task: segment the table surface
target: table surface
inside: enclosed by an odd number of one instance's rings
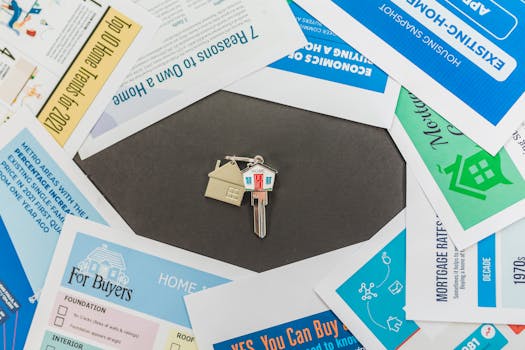
[[[405,206],[405,164],[386,130],[226,92],[220,91],[127,139],[84,161],[74,159],[137,234],[260,272],[366,240],[372,236]],[[253,212],[250,202],[250,195],[246,193],[241,208],[204,197],[209,172],[213,170],[217,159],[232,154],[246,156],[263,155],[267,164],[279,170],[274,190],[270,195],[267,209],[268,235],[263,241],[253,234]]]

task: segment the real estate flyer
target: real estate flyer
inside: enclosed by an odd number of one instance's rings
[[[133,0],[148,12],[161,18],[162,24],[148,50],[131,70],[81,149],[80,156],[86,158],[182,109],[216,91],[304,46],[306,41],[285,0],[231,0],[209,1],[159,0]]]
[[[435,210],[447,228],[450,237],[458,249],[462,250],[474,244],[509,225],[525,217],[525,155],[521,150],[518,141],[514,141],[492,156],[428,106],[419,97],[405,89],[401,90],[393,124],[389,132],[417,179]],[[520,137],[520,132],[514,133],[516,139]]]
[[[348,33],[351,44],[397,81],[415,94],[489,153],[495,155],[525,119],[525,52],[521,49],[525,36],[525,23],[518,20],[525,17],[525,2],[513,0],[389,0],[370,0],[366,1],[348,0],[297,0],[300,5],[321,21]]]
[[[326,306],[315,293],[313,289],[316,283],[325,275],[326,271],[339,262],[352,259],[353,254],[365,244],[351,246],[278,268],[247,278],[208,290],[186,296],[186,305],[200,350],[228,350],[246,348],[255,350],[278,349],[325,349],[364,350],[362,346],[348,330]]]
[[[20,116],[0,127],[0,328],[0,339],[4,349],[22,349],[33,317],[63,223],[67,215],[74,215],[130,231],[126,224],[76,165],[55,142],[34,117]]]
[[[234,279],[254,274],[247,270],[164,244],[138,236],[124,236],[114,229],[69,215],[65,223],[33,323],[28,340],[28,349],[44,349],[67,350],[72,348],[93,350],[134,349],[197,350],[196,342],[183,299],[185,295],[226,283]]]
[[[525,347],[524,326],[465,323],[439,323],[408,320],[405,313],[407,256],[406,243],[405,216],[403,211],[366,243],[366,248],[358,251],[353,258],[338,264],[335,268],[317,287],[317,292],[333,311],[367,349],[394,349],[415,350],[427,349],[446,350],[495,349],[521,349]]]
[[[225,90],[337,117],[385,128],[390,127],[399,89],[399,85],[361,54],[344,41],[344,36],[340,37],[294,2],[289,0],[290,6],[308,42],[306,46],[273,63],[266,68],[258,71],[225,88]]]
[[[145,45],[158,27],[158,21],[148,14],[144,14],[139,7],[125,0],[69,0],[65,1],[51,0],[3,0],[0,5],[0,122],[24,114],[37,118],[72,158],[98,119],[129,70],[145,49]]]
[[[492,235],[463,251],[457,249],[449,238],[446,227],[434,211],[410,170],[407,174],[407,295],[406,309],[407,317],[411,319],[433,321],[466,322],[522,323],[525,305],[522,296],[525,291],[525,248],[523,231],[525,227],[525,220],[519,221]]]

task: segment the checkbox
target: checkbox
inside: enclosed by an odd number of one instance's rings
[[[170,347],[170,350],[180,350],[181,347],[180,344],[174,343],[172,343]]]
[[[58,327],[62,327],[64,323],[65,319],[62,317],[57,316],[55,319],[54,325]]]
[[[68,308],[65,306],[59,305],[57,313],[58,315],[65,316],[67,315]]]
[[[46,350],[56,350],[55,346],[49,345],[47,345],[45,349]]]

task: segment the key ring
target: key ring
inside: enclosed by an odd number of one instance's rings
[[[233,161],[237,161],[244,162],[248,163],[248,166],[252,166],[256,164],[264,164],[264,159],[262,156],[258,155],[252,158],[248,157],[244,157],[238,156],[232,155],[234,156],[226,156],[225,159]]]

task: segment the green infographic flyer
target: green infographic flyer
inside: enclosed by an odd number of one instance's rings
[[[400,94],[396,111],[396,117],[390,131],[393,138],[407,162],[414,172],[430,201],[450,231],[451,237],[458,248],[465,248],[475,243],[501,228],[502,223],[508,224],[516,221],[523,217],[523,209],[525,205],[525,182],[521,170],[525,162],[522,156],[510,155],[504,147],[494,156],[489,154],[409,91],[403,89]]]

